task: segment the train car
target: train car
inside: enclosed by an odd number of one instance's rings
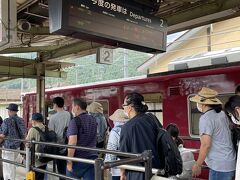
[[[71,102],[73,98],[80,97],[86,98],[88,102],[97,101],[103,105],[105,115],[108,116],[112,114],[116,109],[121,108],[126,94],[135,91],[140,93],[144,96],[145,100],[149,107],[149,111],[155,114],[163,124],[165,127],[170,123],[175,123],[179,126],[181,136],[184,141],[184,145],[188,148],[199,149],[200,145],[199,138],[199,132],[198,125],[200,114],[197,109],[195,104],[189,101],[190,97],[197,93],[202,87],[208,87],[217,90],[219,93],[219,97],[224,103],[233,93],[235,88],[240,82],[240,64],[237,62],[226,65],[219,65],[197,68],[186,70],[180,70],[152,75],[148,77],[144,77],[99,83],[90,84],[58,88],[46,90],[46,117],[50,116],[52,109],[51,100],[58,95],[65,99],[65,109],[71,111]],[[23,106],[24,112],[23,116],[26,121],[26,125],[29,126],[29,121],[30,116],[36,109],[36,94],[32,93],[27,93],[23,99]],[[201,177],[207,180],[207,173],[203,173]]]

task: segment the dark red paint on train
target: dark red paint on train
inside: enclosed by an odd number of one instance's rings
[[[179,126],[181,135],[184,139],[184,143],[187,148],[192,148],[199,149],[200,145],[199,138],[191,136],[189,128],[190,127],[189,120],[189,103],[188,99],[190,95],[197,93],[203,86],[207,86],[216,90],[220,93],[233,93],[235,88],[240,82],[240,64],[234,65],[212,67],[207,67],[189,71],[190,72],[177,72],[164,74],[154,75],[144,78],[132,80],[123,80],[115,82],[100,83],[89,85],[46,90],[46,107],[53,97],[59,96],[63,97],[65,100],[66,109],[71,110],[71,100],[76,97],[84,97],[88,100],[104,100],[108,101],[108,114],[112,114],[117,109],[122,107],[124,96],[130,92],[136,91],[144,95],[150,95],[146,96],[149,100],[154,99],[153,95],[157,93],[161,96],[157,98],[162,105],[162,111],[163,125],[165,126],[170,123],[175,123]],[[31,113],[36,111],[36,94],[30,93],[24,96],[23,107],[24,111],[23,118],[28,121]],[[206,173],[203,173],[202,178],[207,179]],[[29,127],[29,121],[25,122]]]

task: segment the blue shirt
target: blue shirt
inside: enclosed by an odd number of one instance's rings
[[[82,113],[78,116],[73,118],[70,122],[68,127],[67,134],[68,137],[71,136],[77,135],[77,146],[90,147],[94,148],[96,147],[97,127],[97,123],[94,117],[91,115],[85,112],[83,113]],[[97,152],[84,151],[78,150],[76,149],[74,156],[74,157],[87,158],[97,154],[95,153]],[[80,125],[78,127],[76,123],[76,122],[77,120]]]
[[[1,135],[2,133],[5,137],[13,139],[24,139],[24,137],[26,133],[26,128],[24,124],[24,120],[16,115],[5,119],[1,127]],[[3,144],[3,145],[5,148],[16,149],[20,147],[21,142],[8,140],[5,140]]]

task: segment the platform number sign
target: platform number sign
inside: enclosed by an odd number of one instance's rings
[[[97,58],[97,63],[104,64],[112,64],[113,62],[113,49],[105,48],[99,48],[97,51],[96,60]]]

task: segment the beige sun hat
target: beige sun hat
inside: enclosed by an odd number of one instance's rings
[[[91,113],[102,113],[103,115],[103,108],[102,104],[101,104],[97,102],[93,102],[87,107],[87,111]]]
[[[198,94],[191,98],[190,97],[190,101],[191,101],[202,104],[213,105],[218,105],[223,103],[217,98],[218,92],[209,88],[203,87],[198,93]]]
[[[123,109],[118,109],[108,118],[111,119],[112,121],[125,122],[129,120],[129,118],[125,114]]]

